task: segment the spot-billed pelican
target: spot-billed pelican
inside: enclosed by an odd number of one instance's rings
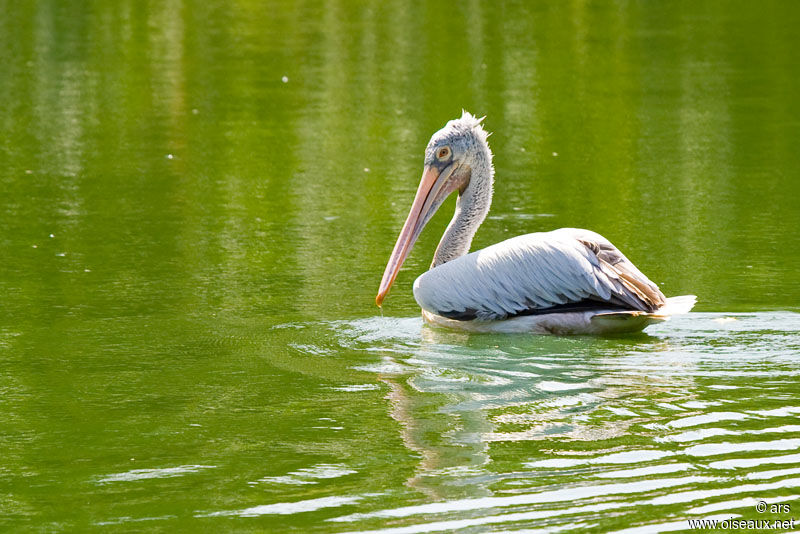
[[[648,325],[666,320],[670,315],[689,312],[697,298],[692,295],[668,298],[609,241],[593,231],[569,228],[518,236],[472,253],[468,253],[474,235],[488,213],[491,204],[494,170],[486,133],[479,120],[464,110],[461,118],[450,121],[432,137],[426,149],[423,175],[410,211],[387,264],[375,303],[380,306],[423,228],[450,193],[459,192],[455,212],[436,250],[431,268],[416,279],[413,290],[425,320],[434,325],[479,332],[519,332],[573,334],[591,334],[639,331]]]

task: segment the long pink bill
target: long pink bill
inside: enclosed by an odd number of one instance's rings
[[[384,299],[428,218],[429,212],[436,209],[443,199],[453,191],[452,183],[445,187],[456,166],[451,164],[441,175],[435,167],[425,167],[413,204],[392,252],[384,272],[376,299],[376,304],[380,307]]]

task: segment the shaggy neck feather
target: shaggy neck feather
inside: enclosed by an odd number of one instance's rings
[[[473,169],[470,183],[464,191],[459,194],[454,215],[437,247],[431,267],[436,267],[468,253],[474,236],[489,211],[492,197],[492,170],[491,165],[488,161],[484,160]]]

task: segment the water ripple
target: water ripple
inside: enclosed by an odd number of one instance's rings
[[[199,472],[203,470],[215,468],[217,466],[203,465],[185,465],[181,466],[166,468],[144,469],[137,469],[126,472],[107,475],[102,476],[97,479],[97,483],[102,484],[114,482],[127,482],[150,479],[178,477],[188,474]]]
[[[256,517],[266,515],[287,515],[311,512],[326,508],[338,507],[351,504],[355,504],[361,500],[360,496],[340,497],[325,497],[292,502],[286,502],[255,506],[238,510],[213,512],[200,514],[196,514],[197,517],[218,517],[223,516]]]
[[[754,314],[692,314],[652,328],[647,335],[622,338],[469,335],[427,328],[419,318],[395,319],[382,317],[326,323],[333,344],[302,347],[306,354],[317,356],[344,350],[364,357],[353,359],[352,368],[370,374],[387,390],[387,414],[396,421],[401,443],[421,460],[404,484],[418,496],[395,507],[362,494],[355,512],[326,518],[333,524],[347,524],[364,533],[380,524],[384,533],[451,531],[493,525],[561,530],[588,528],[626,532],[670,531],[689,528],[685,518],[725,511],[727,519],[752,503],[753,494],[777,502],[800,485],[800,454],[784,452],[800,449],[794,391],[800,368],[800,314],[778,312]],[[263,482],[288,484],[309,482],[301,470]],[[274,508],[250,508],[216,515],[244,515],[292,509],[289,502]],[[648,509],[625,527],[612,518],[633,510]],[[331,391],[372,390],[372,382],[363,379],[361,386],[332,386]]]

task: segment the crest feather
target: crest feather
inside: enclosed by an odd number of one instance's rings
[[[462,108],[462,114],[460,118],[449,121],[447,126],[453,127],[457,129],[465,130],[470,129],[482,139],[485,140],[491,134],[484,129],[482,123],[486,117],[485,115],[479,118]]]

